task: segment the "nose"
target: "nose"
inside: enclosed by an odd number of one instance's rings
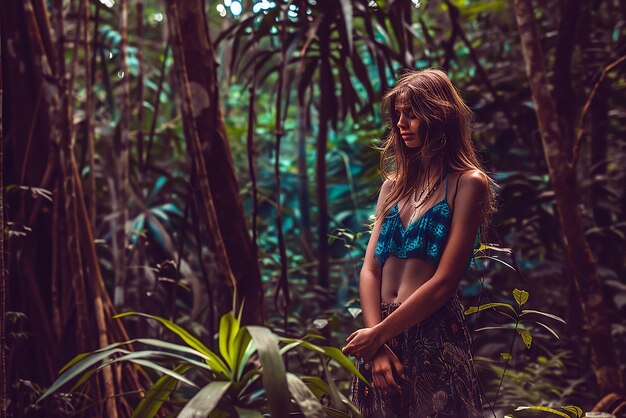
[[[406,126],[406,117],[404,116],[404,112],[401,112],[397,123],[397,127],[401,130]]]

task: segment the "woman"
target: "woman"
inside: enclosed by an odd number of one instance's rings
[[[468,268],[481,225],[484,231],[493,208],[492,180],[482,170],[471,142],[470,127],[472,113],[460,97],[444,72],[437,69],[405,72],[383,99],[383,108],[390,123],[390,131],[381,153],[381,170],[385,179],[378,198],[375,220],[360,276],[360,299],[365,327],[349,335],[343,353],[357,356],[359,369],[373,385],[373,390],[357,378],[352,382],[352,400],[365,417],[482,417],[480,390],[470,350],[470,340],[464,318],[463,309],[456,294],[459,282]]]

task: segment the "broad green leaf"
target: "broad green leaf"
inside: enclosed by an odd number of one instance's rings
[[[81,353],[77,355],[60,369],[59,374],[63,373],[65,371],[78,362],[83,359],[91,355],[115,348],[124,345],[131,343],[134,340],[130,340],[125,342],[113,343],[101,348],[94,351],[90,352]]]
[[[291,338],[279,337],[280,342],[289,343],[298,342],[298,344],[307,349],[321,354],[325,354],[325,353],[324,349],[318,346],[307,341],[295,339]]]
[[[230,370],[234,370],[234,360],[232,357],[232,341],[234,340],[239,329],[239,325],[231,311],[221,316],[219,331],[219,349],[222,356],[226,361],[230,368]]]
[[[102,364],[99,368],[102,368],[110,364],[137,359],[144,359],[158,357],[172,357],[183,361],[204,370],[210,371],[214,371],[209,365],[181,355],[169,352],[163,351],[146,350],[140,351],[132,352],[123,356],[110,360]]]
[[[172,343],[165,341],[157,339],[143,338],[137,338],[139,339],[130,340],[130,342],[138,342],[144,344],[149,345],[160,348],[187,353],[197,356],[205,360],[209,360],[211,358],[203,353],[197,350],[190,347]]]
[[[245,332],[247,336],[247,344],[245,349],[242,354],[241,358],[238,361],[239,366],[238,367],[237,375],[237,379],[241,379],[242,374],[249,359],[255,351],[256,349],[255,345],[252,342],[250,335],[245,328],[241,332]]]
[[[567,418],[571,418],[568,414],[552,408],[540,406],[520,406],[515,409],[515,411],[527,410],[527,409],[540,411],[547,412],[560,416]]]
[[[519,329],[518,327],[517,331],[528,349],[530,348],[532,341],[532,337],[529,331],[525,329]]]
[[[354,365],[338,348],[334,347],[326,346],[328,347],[323,347],[325,355],[330,357],[339,363],[342,367],[356,375],[360,379],[365,382],[366,380]]]
[[[537,314],[545,316],[561,322],[565,324],[566,322],[565,320],[560,317],[556,315],[540,311],[534,310],[526,310],[526,309],[521,311],[520,317],[527,314]]]
[[[522,290],[516,288],[515,290],[514,288],[513,294],[514,298],[520,307],[525,304],[528,300],[530,294],[526,291]]]
[[[323,395],[328,393],[328,385],[320,378],[316,376],[302,376],[301,379],[309,388],[313,392],[317,398],[321,398]]]
[[[76,383],[70,388],[69,393],[73,393],[74,392],[88,380],[94,373],[98,371],[98,369],[91,369],[84,373]]]
[[[324,416],[324,411],[322,405],[314,394],[300,378],[291,373],[287,373],[287,380],[290,392],[294,400],[295,400],[305,417],[319,417]]]
[[[151,418],[155,416],[161,407],[163,403],[167,399],[178,384],[178,380],[168,375],[163,375],[153,384],[146,394],[141,400],[133,412],[131,418]],[[191,368],[191,365],[178,365],[174,370],[175,373],[183,374]]]
[[[233,361],[233,372],[237,372],[241,369],[242,370],[249,357],[247,356],[248,350],[251,344],[251,338],[249,332],[244,328],[239,328],[237,333],[231,343],[231,354]]]
[[[115,348],[101,351],[83,358],[77,362],[58,377],[53,383],[39,398],[36,402],[38,403],[60,388],[62,386],[78,375],[97,363],[111,355],[117,353],[130,353],[129,351],[117,348]]]
[[[178,415],[178,418],[203,418],[208,417],[211,412],[215,409],[221,399],[231,386],[232,382],[220,381],[213,381],[199,391],[185,406]]]
[[[321,358],[322,362],[324,373],[328,387],[328,392],[330,396],[332,403],[334,407],[340,410],[345,410],[339,391],[335,384],[335,383],[330,374],[326,360],[327,359]]]
[[[289,410],[290,400],[289,392],[284,364],[279,351],[279,344],[277,336],[268,329],[264,327],[256,326],[246,326],[247,329],[257,349],[262,366],[262,374],[263,382],[267,395],[270,415],[278,417],[283,415]]]
[[[348,416],[350,417],[357,418],[362,418],[362,416],[360,412],[355,406],[346,396],[341,393],[340,392],[340,397],[345,407],[346,406],[351,412],[350,416],[349,414]]]
[[[290,343],[280,348],[280,353],[282,357],[285,353],[286,353],[293,348],[298,347],[296,346],[300,345],[300,341],[297,341]]]
[[[132,363],[138,364],[145,367],[151,368],[164,374],[175,378],[182,382],[183,382],[193,387],[199,387],[195,383],[176,372],[151,361],[140,359],[130,359],[129,361],[134,362]]]
[[[216,371],[228,375],[229,373],[228,367],[224,363],[219,357],[195,337],[193,336],[183,328],[176,324],[166,319],[157,316],[136,312],[126,312],[115,315],[114,318],[122,318],[128,316],[140,316],[152,319],[159,322],[176,334],[186,343],[191,347],[199,351],[209,358],[206,359],[207,364],[212,367]]]

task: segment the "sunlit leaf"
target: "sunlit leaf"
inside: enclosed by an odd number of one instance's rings
[[[203,418],[208,417],[211,412],[215,409],[221,399],[231,386],[232,382],[226,381],[213,381],[199,391],[185,406],[178,415],[178,418]]]
[[[528,300],[530,294],[526,291],[522,290],[516,288],[516,289],[513,290],[513,294],[514,298],[520,307],[525,304]]]
[[[525,329],[522,329],[518,328],[517,331],[519,334],[522,340],[528,349],[530,348],[532,341],[532,337],[529,331]]]
[[[324,416],[324,413],[322,405],[313,393],[301,379],[292,373],[287,373],[287,380],[291,394],[305,417],[319,417]]]
[[[279,351],[278,342],[278,338],[267,328],[256,326],[247,326],[248,331],[257,349],[262,366],[263,385],[267,393],[269,410],[272,416],[280,416],[289,409],[290,399],[289,392],[284,364]]]

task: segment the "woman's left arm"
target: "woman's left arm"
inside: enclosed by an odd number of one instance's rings
[[[475,170],[462,175],[457,193],[449,237],[436,271],[430,279],[416,290],[391,314],[384,320],[372,328],[367,328],[356,331],[347,338],[348,345],[343,350],[345,354],[352,354],[369,360],[383,343],[414,325],[424,320],[447,302],[454,294],[463,275],[467,260],[473,250],[474,241],[481,219],[481,209],[489,191],[488,180],[482,172]]]

